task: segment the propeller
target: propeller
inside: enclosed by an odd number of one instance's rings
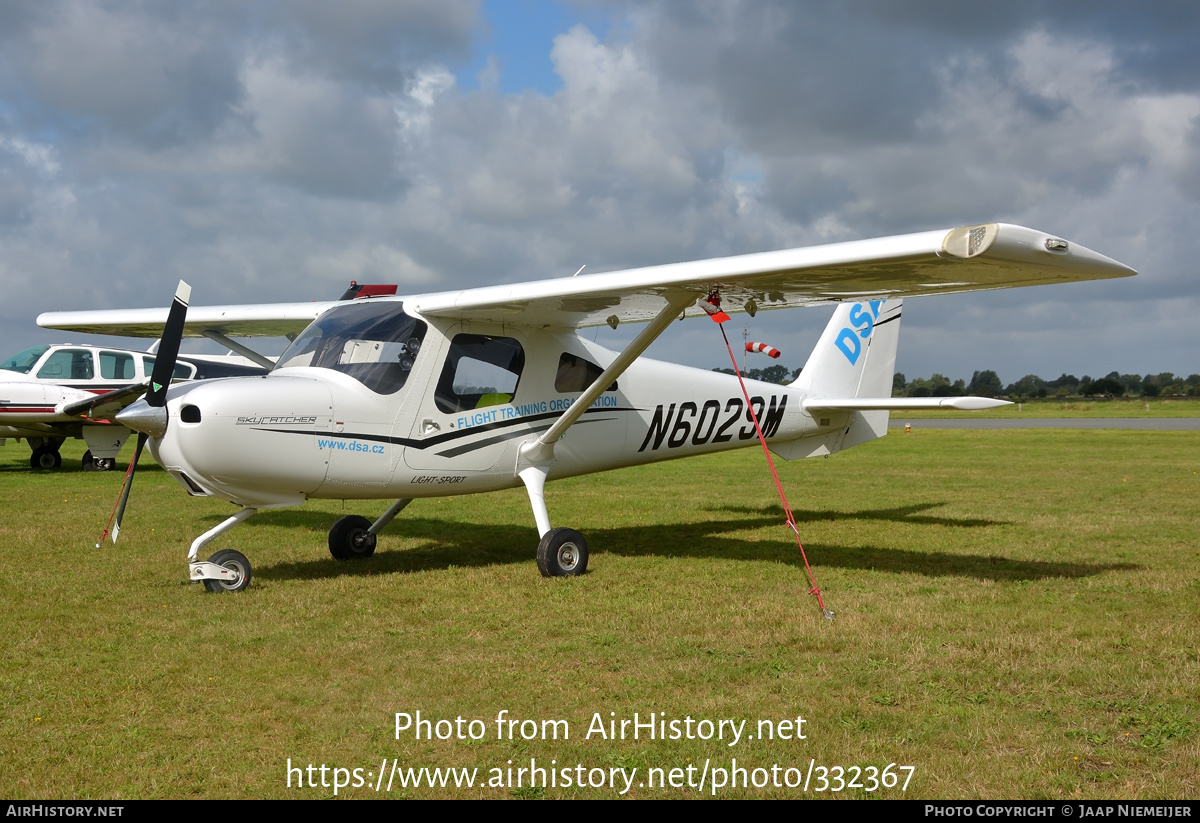
[[[122,520],[128,501],[137,464],[149,437],[163,437],[167,426],[166,395],[175,367],[182,337],[191,290],[190,285],[180,280],[164,328],[148,389],[144,397],[116,415],[117,421],[138,433],[136,448],[124,479],[121,493],[100,542],[96,544],[98,549],[111,531],[113,544],[117,542]]]

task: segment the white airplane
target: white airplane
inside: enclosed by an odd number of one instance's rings
[[[69,437],[86,440],[88,447],[81,462],[86,471],[108,471],[131,431],[109,419],[144,393],[154,370],[156,342],[147,352],[77,344],[41,345],[24,350],[0,363],[0,447],[7,439],[26,440],[31,449],[30,468],[53,469],[61,466],[60,446]],[[211,328],[201,334],[231,349],[229,355],[179,354],[170,378],[173,382],[224,377],[261,375],[274,367],[274,361],[225,337]],[[395,295],[397,286],[389,284],[360,284],[353,280],[339,300]]]
[[[68,438],[84,439],[88,446],[81,462],[85,470],[106,471],[114,467],[116,457],[131,431],[111,421],[112,416],[143,394],[157,358],[155,353],[89,345],[61,344],[30,347],[0,363],[0,446],[8,439],[26,440],[31,449],[30,468],[51,469],[61,467],[60,445]],[[264,373],[264,368],[241,358],[189,354],[176,360],[171,379],[188,380]]]
[[[299,334],[266,378],[237,378],[171,386],[159,385],[116,418],[140,433],[134,463],[148,439],[155,459],[194,496],[218,496],[243,508],[193,541],[188,552],[189,576],[213,591],[241,591],[251,580],[252,568],[244,554],[228,549],[199,560],[200,549],[261,509],[295,506],[310,498],[395,500],[375,522],[356,515],[341,518],[328,533],[329,550],[337,560],[363,559],[374,553],[378,533],[415,498],[476,493],[525,485],[538,533],[537,564],[545,576],[580,575],[588,566],[588,543],[575,529],[552,527],[543,492],[546,480],[753,445],[758,425],[772,452],[786,459],[826,455],[885,435],[889,409],[941,408],[978,409],[1003,403],[979,398],[891,398],[902,297],[1129,276],[1133,269],[1057,237],[1014,225],[994,224],[527,283],[365,301],[187,308],[191,288],[182,282],[172,308],[50,313],[37,318],[45,328],[163,338],[160,366],[181,337],[214,329],[229,336]],[[787,387],[747,380],[744,392],[737,377],[638,358],[673,321],[695,317],[727,318],[723,311],[747,311],[840,302],[798,379]],[[623,351],[609,351],[575,334],[580,327],[650,321]],[[115,542],[134,474],[131,465],[112,533]]]

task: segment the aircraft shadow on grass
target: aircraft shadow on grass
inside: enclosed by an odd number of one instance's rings
[[[256,577],[266,580],[314,579],[443,570],[448,568],[531,562],[527,524],[476,524],[417,517],[399,519],[381,534],[379,550],[366,562],[337,562],[327,556],[306,561],[278,563],[254,569]],[[749,516],[699,522],[588,529],[592,553],[627,557],[714,558],[738,561],[773,561],[800,567],[803,561],[789,538],[779,509],[740,507],[720,510]],[[932,577],[957,576],[1000,582],[1089,577],[1108,571],[1130,571],[1140,567],[1127,563],[1088,563],[1014,559],[998,555],[962,554],[937,551],[921,552],[876,545],[852,546],[806,543],[806,549],[814,566],[918,574]],[[853,512],[798,512],[798,524],[833,519],[867,519],[937,526],[977,527],[1004,525],[1002,521],[934,517],[918,514],[939,504],[916,504],[908,506]],[[253,527],[299,528],[314,531],[313,542],[325,543],[320,538],[328,528],[330,515],[323,512],[281,511],[263,513],[246,525]],[[781,529],[779,540],[746,540],[737,533],[774,526]],[[401,550],[389,549],[398,539],[421,541],[419,546]]]

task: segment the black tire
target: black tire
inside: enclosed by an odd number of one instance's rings
[[[83,456],[81,465],[84,471],[102,472],[111,470],[115,465],[115,459],[111,458],[95,458],[88,449]]]
[[[30,466],[34,469],[45,469],[47,470],[60,468],[62,463],[62,458],[57,449],[47,446],[41,446],[33,450],[30,460]]]
[[[588,561],[588,549],[586,541],[580,533],[568,528],[557,528],[549,531],[540,541],[537,552],[537,561],[539,570],[544,577],[579,576],[586,572]]]
[[[376,536],[368,531],[371,525],[371,521],[359,515],[349,515],[338,520],[331,529],[328,536],[329,549],[332,556],[339,561],[369,558],[374,553],[376,546]]]
[[[221,550],[212,555],[209,559],[211,563],[238,571],[241,576],[239,581],[233,583],[222,580],[204,579],[204,584],[207,590],[214,593],[231,592],[241,591],[249,585],[252,574],[251,566],[247,558],[241,553],[235,550]]]

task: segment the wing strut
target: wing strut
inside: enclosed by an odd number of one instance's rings
[[[677,292],[669,295],[667,304],[659,313],[615,359],[569,408],[537,440],[528,442],[521,447],[519,464],[548,464],[553,461],[553,446],[578,419],[604,392],[686,308],[702,295],[694,292]]]
[[[543,492],[547,473],[554,460],[554,445],[579,418],[658,336],[690,305],[703,294],[687,291],[668,293],[666,306],[656,316],[562,415],[537,439],[528,441],[520,447],[517,462],[517,473],[527,487],[539,533],[542,537],[551,529]]]
[[[275,362],[250,348],[234,340],[214,329],[205,329],[202,333],[204,337],[211,339],[265,368],[269,371],[274,368]]]

